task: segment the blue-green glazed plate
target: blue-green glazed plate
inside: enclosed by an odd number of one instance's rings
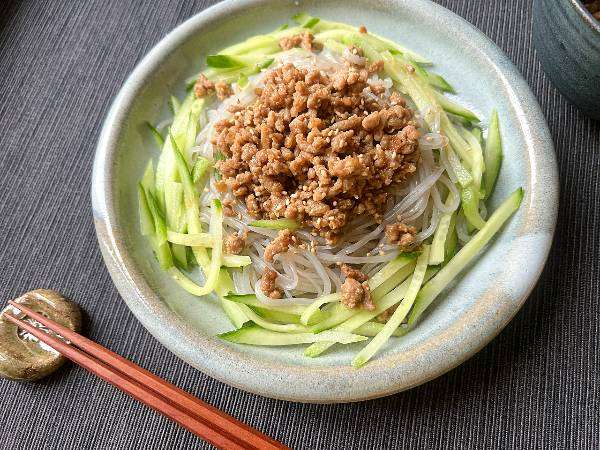
[[[241,389],[269,397],[296,401],[325,403],[358,401],[392,394],[431,380],[465,361],[497,335],[520,308],[537,281],[551,245],[558,205],[558,177],[552,142],[542,113],[526,82],[502,51],[473,26],[439,5],[423,0],[369,1],[287,1],[245,0],[221,2],[186,21],[166,36],[135,68],[113,103],[100,136],[94,166],[92,190],[94,216],[99,243],[108,269],[119,291],[134,315],[161,343],[185,361],[214,378]],[[492,208],[520,185],[526,193],[522,206],[489,247],[447,292],[443,293],[417,327],[403,338],[393,338],[380,354],[361,370],[351,368],[350,361],[361,345],[339,346],[317,359],[304,358],[302,347],[252,347],[221,342],[215,335],[233,328],[214,298],[198,299],[187,294],[161,271],[138,228],[136,185],[150,156],[151,140],[144,123],[154,123],[167,116],[166,102],[171,93],[183,93],[185,79],[199,71],[204,56],[257,33],[272,30],[300,11],[333,20],[366,26],[369,30],[394,40],[432,59],[437,70],[457,89],[460,99],[486,118],[494,107],[499,110],[505,156],[497,188],[491,200]]]

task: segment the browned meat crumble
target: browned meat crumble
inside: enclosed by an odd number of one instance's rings
[[[207,78],[204,74],[200,74],[194,86],[194,93],[197,98],[200,98],[206,96],[215,90],[215,84]]]
[[[335,241],[345,224],[357,215],[368,214],[380,222],[388,199],[388,188],[403,182],[415,171],[418,159],[418,131],[411,112],[400,95],[393,93],[389,98],[373,97],[384,90],[380,84],[369,83],[368,77],[382,68],[382,62],[370,66],[351,64],[332,74],[298,68],[290,64],[273,70],[265,77],[263,89],[259,89],[257,102],[247,107],[237,106],[231,110],[233,117],[216,123],[214,143],[225,159],[217,162],[216,166],[233,195],[244,202],[250,214],[255,217],[271,219],[284,218],[294,219],[330,241]]]
[[[390,243],[397,245],[403,249],[407,249],[411,247],[415,242],[416,228],[412,226],[408,226],[403,223],[394,223],[386,226],[385,231],[386,236]]]
[[[341,268],[341,272],[344,277],[348,278],[352,278],[360,282],[364,282],[368,280],[368,276],[359,270],[352,268],[350,265],[346,264],[342,264]]]
[[[306,31],[305,32],[295,35],[287,37],[284,37],[279,40],[279,45],[282,50],[289,50],[295,47],[300,47],[307,51],[317,50],[320,48],[317,44],[313,42],[314,36],[310,32]]]
[[[270,298],[275,299],[282,298],[283,292],[276,285],[277,272],[271,269],[266,268],[261,277],[260,286],[263,293]]]
[[[221,101],[233,94],[230,85],[222,81],[214,83],[207,78],[204,74],[200,74],[194,86],[194,93],[197,98],[199,98],[207,96],[216,91],[217,98]]]
[[[224,250],[226,254],[240,254],[243,250],[245,246],[247,235],[247,231],[240,234],[240,232],[228,235],[224,241]]]
[[[291,245],[296,243],[297,241],[296,237],[291,230],[287,229],[283,230],[280,230],[277,237],[265,247],[264,258],[267,262],[273,262],[275,255],[287,252],[290,246]]]
[[[367,283],[368,276],[356,269],[344,264],[341,268],[342,273],[346,278],[341,288],[342,293],[342,297],[341,301],[343,305],[350,309],[358,307],[363,307],[364,309],[371,310],[375,309],[375,306],[372,300],[370,289]]]

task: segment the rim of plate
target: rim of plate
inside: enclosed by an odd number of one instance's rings
[[[414,9],[427,8],[463,36],[475,42],[491,68],[502,78],[519,122],[520,128],[531,150],[527,153],[530,175],[521,211],[525,218],[514,233],[522,235],[542,227],[546,232],[535,248],[538,253],[535,263],[517,281],[520,285],[520,295],[507,301],[503,309],[491,307],[492,301],[482,301],[461,318],[434,333],[407,354],[391,354],[373,361],[360,370],[338,366],[282,366],[274,362],[249,358],[242,347],[227,345],[213,336],[204,336],[172,311],[151,288],[129,253],[116,213],[112,182],[119,139],[123,122],[136,95],[163,60],[200,29],[212,21],[232,12],[241,12],[254,6],[269,4],[270,0],[226,0],[207,9],[186,20],[163,38],[137,65],[115,98],[103,125],[96,151],[92,179],[92,202],[96,232],[105,263],[116,286],[129,308],[146,329],[167,348],[188,363],[213,378],[246,391],[277,399],[316,403],[332,403],[358,401],[385,396],[405,390],[433,379],[461,364],[493,339],[515,315],[529,295],[541,273],[551,246],[558,209],[558,174],[552,141],[545,119],[531,90],[514,65],[496,45],[470,23],[443,7],[428,0],[394,0],[394,6]],[[489,326],[481,328],[476,325],[482,320],[489,319]],[[482,297],[500,295],[487,290]],[[512,245],[510,254],[519,255]]]

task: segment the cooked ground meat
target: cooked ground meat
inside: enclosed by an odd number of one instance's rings
[[[366,309],[371,310],[375,309],[375,305],[373,304],[369,287],[366,283],[361,283],[357,280],[353,278],[346,278],[341,288],[342,293],[342,297],[341,301],[344,306],[351,309],[361,306]]]
[[[268,268],[266,268],[262,275],[261,280],[261,289],[264,294],[270,298],[275,299],[282,298],[283,292],[276,285],[277,272]]]
[[[200,74],[194,86],[194,93],[197,98],[200,98],[206,96],[215,90],[215,84],[211,81],[204,75]]]
[[[224,250],[226,254],[236,254],[236,255],[241,253],[245,246],[247,235],[247,231],[242,234],[238,233],[228,235],[224,241]]]
[[[267,262],[273,262],[276,254],[288,252],[289,246],[296,242],[296,238],[292,231],[288,229],[280,230],[277,237],[270,243],[266,246],[265,250],[264,257]]]
[[[344,263],[341,267],[341,273],[347,278],[353,278],[360,282],[362,282],[367,281],[369,277],[365,274],[359,270],[353,268],[349,265]]]
[[[383,67],[379,62],[367,67],[362,60],[359,65],[348,63],[344,68],[329,74],[288,64],[273,70],[264,77],[264,88],[257,90],[258,98],[253,105],[232,109],[233,117],[216,123],[213,143],[226,158],[215,164],[233,194],[244,201],[251,216],[268,219],[287,218],[294,219],[330,241],[335,241],[345,224],[356,215],[368,214],[380,221],[388,200],[388,187],[404,182],[417,168],[419,132],[413,119],[413,114],[399,94],[393,93],[389,98],[376,94],[386,90],[378,83],[369,83],[369,76]]]
[[[385,231],[386,236],[391,244],[397,245],[404,249],[409,248],[415,241],[416,228],[412,226],[408,226],[403,223],[398,222],[390,225],[387,225]]]
[[[600,0],[586,0],[588,1],[584,1],[584,3],[586,7],[594,17],[598,20],[600,20]]]
[[[228,84],[222,81],[218,81],[220,82],[215,83],[214,87],[216,91],[217,98],[221,101],[230,96],[233,92]]]
[[[280,38],[279,45],[282,50],[289,50],[295,47],[300,47],[307,51],[312,51],[316,49],[315,44],[313,44],[314,36],[310,32],[306,31],[296,35]]]
[[[362,272],[344,263],[341,267],[341,272],[347,278],[342,285],[342,304],[349,308],[362,307],[369,310],[375,309],[372,299],[370,289],[366,281],[368,280],[368,276]]]

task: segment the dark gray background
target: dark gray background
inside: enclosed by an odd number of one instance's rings
[[[441,0],[443,4],[479,27],[509,55],[530,83],[546,115],[555,142],[561,177],[561,208],[555,243],[541,281],[520,313],[494,341],[461,367],[423,386],[388,398],[355,404],[328,406],[293,404],[254,396],[216,382],[183,363],[158,344],[130,314],[113,286],[100,257],[92,224],[89,187],[95,144],[109,103],[137,62],[162,37],[177,24],[209,5],[209,1],[14,1],[0,0],[0,295],[5,301],[35,287],[56,288],[80,303],[88,314],[88,336],[294,448],[597,448],[600,443],[599,343],[600,157],[600,124],[582,116],[551,85],[540,69],[530,38],[531,1]],[[0,447],[5,449],[48,448],[89,449],[208,448],[189,433],[78,368],[68,365],[45,381],[29,385],[0,380]]]

